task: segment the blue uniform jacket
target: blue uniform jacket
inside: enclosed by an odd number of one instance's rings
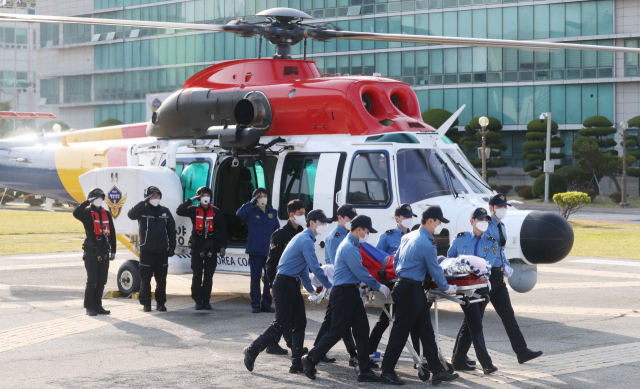
[[[361,281],[374,290],[378,290],[381,284],[376,280],[362,264],[362,259],[360,251],[360,243],[353,235],[349,234],[343,241],[338,248],[335,260],[334,271],[334,285],[351,284],[359,284]]]
[[[405,235],[400,227],[397,226],[393,229],[389,230],[384,233],[380,235],[379,239],[375,247],[385,252],[390,255],[396,253],[400,245],[402,237]]]
[[[489,226],[485,234],[486,234],[492,237],[499,243],[500,241],[500,233],[498,228],[498,224],[502,225],[501,226],[503,235],[506,241],[507,237],[505,225],[501,222],[498,222],[496,218],[492,217],[489,222]],[[498,244],[498,255],[494,261],[491,266],[494,267],[499,267],[507,263],[506,258],[504,252],[504,247]]]
[[[280,226],[277,216],[277,211],[269,207],[266,208],[266,212],[261,210],[258,206],[248,202],[241,207],[237,212],[237,216],[246,222],[248,229],[248,240],[245,252],[250,255],[255,255],[267,257],[269,252],[270,244],[270,238],[274,231],[278,229]]]
[[[478,237],[472,232],[463,232],[458,234],[452,243],[447,255],[450,258],[454,258],[463,255],[472,255],[483,258],[491,265],[499,255],[499,245],[496,239],[495,239],[486,232]]]
[[[426,278],[427,271],[440,290],[448,290],[448,284],[437,259],[437,251],[435,241],[432,234],[424,228],[421,227],[417,230],[405,235],[402,239],[400,246],[394,258],[394,264],[396,276],[422,282]]]
[[[327,288],[331,288],[332,285],[321,268],[316,255],[314,245],[316,240],[312,231],[308,228],[302,232],[293,237],[282,254],[277,269],[277,274],[285,275],[291,277],[299,277],[302,283],[309,293],[313,293],[315,290],[310,282],[309,269],[314,273],[319,281]]]
[[[339,246],[345,238],[349,232],[344,228],[338,225],[329,235],[325,240],[325,263],[334,265],[337,251]]]

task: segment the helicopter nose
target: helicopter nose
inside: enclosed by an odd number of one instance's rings
[[[574,242],[574,235],[573,230],[568,221],[558,214],[549,212],[532,211],[525,219],[522,225],[520,233],[521,248],[526,260],[533,264],[550,264],[558,262],[567,256],[571,250]]]

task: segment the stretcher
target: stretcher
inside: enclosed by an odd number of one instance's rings
[[[437,286],[433,283],[427,286],[425,292],[428,302],[433,304],[435,316],[435,325],[434,329],[438,355],[444,369],[450,373],[454,371],[453,365],[447,361],[440,346],[439,339],[439,326],[438,301],[449,301],[459,304],[463,307],[467,307],[473,304],[489,301],[489,296],[476,294],[475,290],[484,288],[488,286],[488,278],[484,269],[480,271],[476,271],[469,274],[458,274],[445,276],[449,285],[456,285],[457,291],[455,295],[447,294],[436,290]],[[393,266],[393,255],[389,256],[372,246],[363,243],[361,250],[363,265],[378,281],[392,288],[396,280],[395,272]],[[380,308],[389,318],[390,326],[390,332],[394,321],[392,296],[386,297],[380,292],[374,291],[367,287],[362,291],[364,306]],[[414,348],[409,338],[405,346],[410,355],[418,371],[418,377],[423,381],[427,381],[430,375],[425,359],[420,356],[423,352],[418,353]],[[370,356],[374,362],[379,363],[385,354],[377,352]],[[385,256],[380,260],[381,255]]]

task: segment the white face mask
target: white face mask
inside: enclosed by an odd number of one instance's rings
[[[306,220],[304,215],[294,215],[294,221],[297,225],[302,226],[303,226],[306,224]]]
[[[351,222],[349,221],[347,222],[345,222],[344,228],[348,231],[352,230],[351,229]]]
[[[261,198],[260,197],[257,201],[257,203],[258,205],[263,207],[267,205],[267,198],[265,197]]]
[[[408,229],[411,228],[413,225],[413,219],[411,218],[407,219],[405,219],[401,221],[402,228],[403,227]]]
[[[369,234],[367,232],[364,236],[364,237],[359,238],[359,241],[362,245],[362,243],[366,243],[367,242],[369,238]]]
[[[505,208],[507,207],[503,208],[494,209],[494,213],[497,218],[502,220],[503,219],[505,218],[507,214],[507,209]]]
[[[201,197],[200,202],[203,204],[209,204],[210,202],[210,197],[208,196],[206,197]]]
[[[98,208],[101,207],[103,201],[102,198],[98,198],[94,200],[93,200],[92,204],[96,207]]]
[[[149,203],[153,206],[158,206],[160,202],[160,199],[151,199],[153,200],[149,200]]]
[[[322,225],[318,225],[316,229],[316,234],[319,235],[324,235],[326,234],[326,230],[328,226],[325,224],[320,224]]]
[[[482,232],[484,232],[488,229],[489,223],[486,221],[480,221],[475,223],[475,227]]]
[[[440,234],[443,228],[443,226],[441,222],[437,227],[436,225],[433,235],[437,235]]]

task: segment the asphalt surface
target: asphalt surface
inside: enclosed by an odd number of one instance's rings
[[[80,253],[42,255],[20,255],[0,257],[0,388],[208,388],[383,387],[379,384],[357,384],[354,369],[347,366],[347,354],[341,342],[328,354],[339,359],[336,364],[318,366],[318,380],[310,381],[304,375],[287,373],[290,360],[287,356],[259,355],[253,374],[247,371],[242,363],[242,350],[268,326],[275,316],[267,313],[252,314],[248,297],[249,278],[245,276],[218,274],[214,275],[213,311],[195,311],[189,296],[190,275],[169,275],[167,313],[144,313],[138,301],[127,299],[108,299],[103,303],[113,314],[91,318],[83,314],[82,303],[85,274]],[[640,380],[640,261],[577,257],[570,257],[558,264],[539,267],[537,287],[530,293],[510,292],[518,320],[530,348],[545,351],[542,357],[523,365],[518,364],[498,316],[489,305],[484,322],[485,339],[494,363],[500,370],[489,377],[477,372],[461,374],[460,380],[445,386],[472,388],[609,388],[637,388]],[[439,313],[440,342],[447,359],[451,356],[453,340],[463,316],[460,308],[450,303],[441,303]],[[305,345],[311,347],[324,313],[325,305],[307,305],[307,327]],[[409,387],[431,386],[431,382],[420,382],[406,352],[396,370]],[[121,253],[111,265],[107,290],[116,290],[115,273],[120,263],[133,256]],[[379,311],[372,307],[368,312],[371,327],[377,319]],[[386,344],[388,331],[381,346]]]

